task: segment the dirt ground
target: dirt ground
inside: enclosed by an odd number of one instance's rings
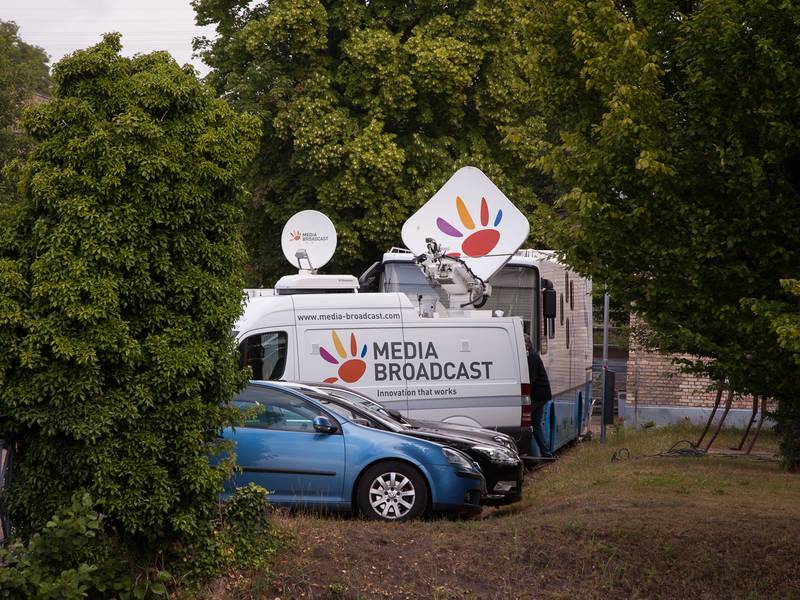
[[[611,433],[605,445],[593,440],[565,450],[554,465],[527,475],[524,501],[503,509],[486,509],[480,517],[468,520],[440,519],[398,524],[369,522],[347,517],[275,514],[275,522],[286,541],[270,573],[243,574],[218,582],[209,598],[344,598],[441,599],[474,598],[800,598],[800,476],[784,473],[771,457],[778,442],[767,434],[761,438],[755,458],[732,457],[728,451],[703,457],[643,457],[666,449],[681,438],[696,439],[695,429],[669,429]],[[719,450],[738,442],[731,432],[716,442]],[[622,447],[629,449],[629,459],[611,462],[611,456]]]

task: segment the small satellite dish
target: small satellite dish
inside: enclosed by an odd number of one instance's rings
[[[327,216],[320,212],[312,210],[304,210],[295,214],[288,220],[283,229],[281,244],[284,255],[291,264],[299,269],[312,271],[321,268],[331,259],[335,251],[337,243],[337,236],[335,228],[332,222]]]
[[[449,255],[463,259],[474,273],[486,281],[503,266],[526,241],[529,231],[529,222],[525,216],[482,171],[474,167],[462,167],[425,204],[404,223],[401,233],[404,244],[415,254],[419,255],[427,252],[427,238],[433,238]]]

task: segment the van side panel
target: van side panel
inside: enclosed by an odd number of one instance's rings
[[[297,324],[298,374],[297,380],[309,383],[326,382],[350,386],[391,407],[403,412],[407,411],[406,384],[401,380],[388,380],[378,359],[389,348],[402,347],[403,338],[402,325],[409,311],[414,312],[407,298],[400,294],[324,294],[295,296],[295,319]]]
[[[521,398],[520,393],[520,369],[512,320],[493,324],[490,320],[481,322],[476,320],[449,322],[435,320],[429,323],[410,324],[405,327],[406,354],[401,357],[405,362],[403,369],[408,378],[408,410],[411,417],[486,427],[519,426]]]
[[[298,336],[300,381],[309,383],[324,382],[350,386],[391,408],[404,412],[408,411],[406,382],[402,377],[401,364],[386,359],[403,349],[403,331],[400,325],[389,326],[360,323],[342,323],[326,327],[302,327]]]
[[[549,377],[554,401],[547,408],[544,419],[545,434],[550,442],[550,452],[558,449],[582,434],[588,426],[591,401],[591,375],[593,344],[592,333],[591,281],[579,276],[555,261],[546,260],[539,262],[541,276],[550,280],[557,294],[557,314],[552,328],[543,340],[541,356]]]
[[[239,341],[250,341],[255,363],[274,346],[281,348],[274,334],[268,339],[254,336],[278,328],[286,333],[287,363],[284,379],[309,382],[330,382],[349,386],[390,407],[420,418],[494,428],[510,433],[521,442],[521,383],[528,380],[520,317],[496,318],[479,315],[457,318],[420,318],[405,294],[350,294],[305,295],[251,299],[237,327]]]

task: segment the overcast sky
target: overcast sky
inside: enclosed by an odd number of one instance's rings
[[[213,36],[213,27],[198,28],[194,22],[194,13],[189,0],[0,0],[0,20],[15,21],[20,27],[19,35],[23,41],[42,47],[50,56],[51,66],[66,54],[98,43],[103,33],[117,31],[122,34],[123,53],[127,56],[159,50],[168,50],[179,64],[192,63],[202,76],[209,70],[200,60],[192,58],[192,38],[199,35]]]

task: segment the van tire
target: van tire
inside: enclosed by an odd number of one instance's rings
[[[428,500],[428,490],[424,479],[417,469],[405,463],[397,461],[385,461],[376,464],[367,469],[360,479],[357,492],[357,503],[360,513],[369,520],[405,521],[417,518],[426,511]]]

